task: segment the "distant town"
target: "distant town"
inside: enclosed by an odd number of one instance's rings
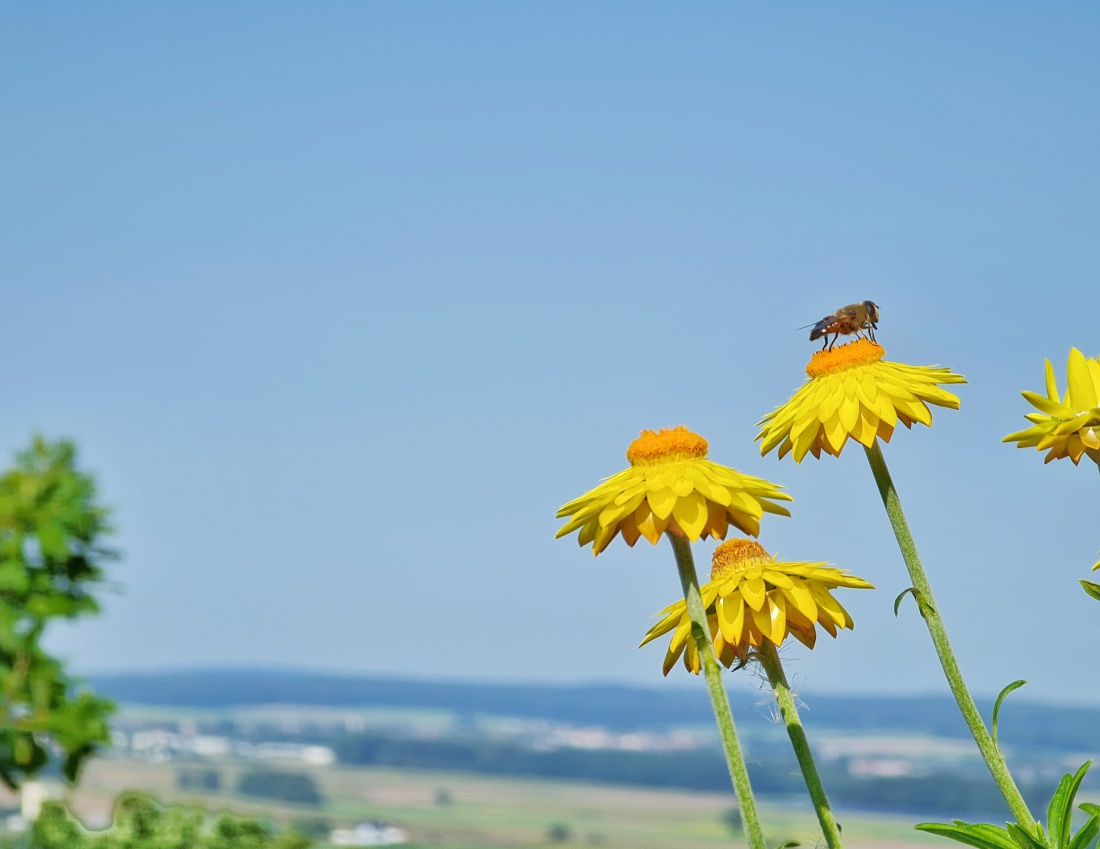
[[[556,687],[446,684],[357,677],[245,671],[236,673],[199,672],[170,676],[102,676],[95,685],[122,701],[111,757],[186,765],[227,762],[280,768],[358,765],[444,770],[480,774],[549,777],[633,785],[694,788],[722,786],[723,767],[704,694],[684,689],[651,690],[622,687]],[[809,699],[806,716],[836,803],[859,809],[911,811],[933,815],[965,805],[973,816],[998,816],[1001,802],[989,789],[981,764],[949,700],[942,698],[906,699],[848,699],[832,696]],[[1077,744],[1100,726],[1100,710],[1066,708],[1055,725],[1024,703],[1003,709],[1002,742],[1030,794],[1047,797],[1059,777],[1092,756]],[[734,694],[758,792],[779,797],[799,792],[794,764],[784,735],[757,693]]]

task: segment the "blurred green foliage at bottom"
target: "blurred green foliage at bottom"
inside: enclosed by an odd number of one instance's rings
[[[253,819],[224,815],[212,820],[201,810],[163,807],[147,796],[136,794],[123,794],[116,803],[113,826],[104,832],[89,831],[74,819],[62,803],[50,802],[45,804],[38,819],[26,833],[2,839],[0,846],[6,849],[306,849],[312,845],[309,839],[291,830],[279,832],[266,823]]]

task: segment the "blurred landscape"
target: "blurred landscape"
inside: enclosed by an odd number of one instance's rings
[[[577,843],[590,845],[675,847],[729,845],[734,804],[703,687],[560,686],[483,684],[248,669],[95,676],[90,683],[122,704],[107,757],[92,762],[71,805],[90,827],[106,825],[112,799],[123,789],[147,790],[162,798],[270,817],[309,833],[321,847],[334,831],[368,824],[418,846],[503,846]],[[914,845],[933,840],[912,830],[913,823],[951,816],[997,822],[1007,817],[950,699],[816,696],[807,699],[805,718],[832,799],[852,846]],[[1059,777],[1093,755],[1075,744],[1100,722],[1100,709],[1040,706],[1010,700],[1001,712],[1001,741],[1030,801],[1042,809]],[[730,691],[753,782],[775,836],[809,839],[816,829],[783,726],[773,721],[764,691]],[[1100,784],[1085,785],[1084,798],[1100,797]]]
[[[805,464],[761,456],[757,424],[804,379],[814,321],[872,298],[891,362],[941,366],[966,377],[958,407],[891,440],[888,459],[970,691],[987,695],[1024,676],[1028,689],[978,704],[1028,804],[1007,793],[1021,824],[1046,811],[1059,778],[1097,756],[1100,722],[1097,602],[1078,583],[1097,559],[1096,472],[1002,443],[1025,422],[1045,372],[1096,351],[1100,8],[1093,4],[927,4],[257,3],[124,3],[5,3],[0,11],[0,73],[5,85],[0,267],[7,360],[0,498],[0,849],[299,849],[368,844],[457,849],[708,849],[746,844],[705,686],[682,671],[658,680],[654,653],[635,650],[649,616],[682,596],[667,543],[613,544],[598,559],[558,533],[557,508],[617,471],[639,430],[685,425],[707,439],[713,461],[784,486],[796,509],[759,529],[768,551],[799,562],[829,561],[876,586],[842,602],[860,631],[809,651],[786,642],[784,661],[804,662],[803,722],[847,849],[947,845],[913,825],[956,818],[1002,824],[1010,815],[957,710],[924,632],[925,604],[898,557],[897,538],[857,448]],[[832,826],[816,820],[772,696],[750,670],[725,676],[769,846],[820,847]],[[1076,798],[1100,803],[1100,768]],[[701,574],[714,552],[709,540],[695,547]]]

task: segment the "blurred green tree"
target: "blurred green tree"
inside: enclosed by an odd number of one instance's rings
[[[13,468],[0,475],[0,779],[13,788],[44,769],[53,751],[60,756],[62,774],[74,782],[85,759],[109,741],[108,719],[114,704],[80,688],[59,660],[46,653],[40,642],[49,621],[98,613],[99,607],[91,591],[104,579],[101,564],[117,555],[102,545],[102,538],[110,533],[106,509],[97,503],[93,477],[76,469],[76,448],[68,441],[49,442],[36,436],[28,449],[18,454]]]
[[[259,820],[223,815],[207,829],[205,812],[197,809],[163,808],[149,797],[136,793],[125,793],[116,801],[113,826],[105,832],[90,832],[79,826],[62,803],[50,802],[44,805],[40,816],[27,834],[16,839],[20,849],[309,849],[310,840],[290,830],[279,833]]]
[[[322,804],[323,798],[315,780],[308,773],[277,770],[265,767],[257,767],[244,772],[239,776],[237,789],[240,794],[278,800],[295,804],[314,805]]]

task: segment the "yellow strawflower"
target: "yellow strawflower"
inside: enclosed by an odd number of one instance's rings
[[[642,536],[655,545],[666,531],[697,541],[704,534],[721,540],[731,525],[752,536],[759,533],[759,520],[764,512],[789,516],[789,510],[772,502],[792,500],[779,486],[707,460],[708,442],[700,436],[683,426],[655,431],[645,430],[626,450],[630,466],[587,493],[559,508],[557,518],[571,517],[555,536],[559,538],[579,529],[578,543],[582,546],[592,543],[596,556],[620,533],[630,547]]]
[[[1100,466],[1100,359],[1087,359],[1077,348],[1071,348],[1067,364],[1067,389],[1063,398],[1059,393],[1053,367],[1049,359],[1045,360],[1046,396],[1026,391],[1021,394],[1040,412],[1025,414],[1033,426],[1005,437],[1003,442],[1017,442],[1017,448],[1035,447],[1039,451],[1049,450],[1044,462],[1067,457],[1076,465],[1085,454]]]
[[[789,634],[811,649],[815,646],[817,623],[835,638],[838,628],[854,628],[851,617],[829,592],[836,587],[873,588],[868,582],[821,562],[782,562],[769,555],[759,543],[746,539],[732,539],[717,547],[714,553],[711,580],[700,589],[716,656],[728,669],[735,661],[743,665],[752,648],[761,646],[765,640],[778,647]],[[698,649],[692,637],[685,601],[681,600],[666,608],[658,615],[663,617],[645,636],[641,646],[673,630],[673,634],[663,665],[665,676],[682,654],[685,667],[697,675],[700,669]]]
[[[959,397],[940,388],[939,384],[965,383],[965,378],[945,368],[916,366],[884,361],[884,348],[868,339],[860,339],[844,345],[815,353],[806,368],[809,379],[788,402],[764,417],[758,424],[761,429],[756,438],[762,440],[761,455],[766,454],[778,446],[780,459],[792,452],[796,462],[801,462],[808,452],[818,459],[822,451],[837,457],[850,437],[870,449],[878,438],[888,443],[898,422],[910,428],[915,421],[930,426],[932,418],[928,404],[958,409]]]

